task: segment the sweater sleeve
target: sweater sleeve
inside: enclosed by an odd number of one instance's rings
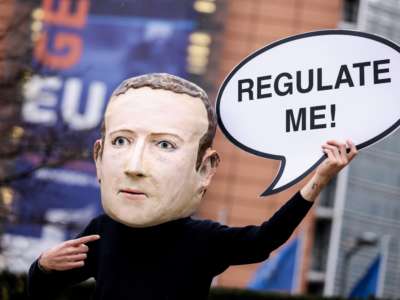
[[[307,214],[312,205],[312,202],[305,200],[301,195],[299,191],[269,219],[259,226],[233,227],[229,227],[221,225],[216,226],[213,231],[213,236],[215,248],[214,248],[216,255],[214,258],[220,272],[231,265],[236,265],[260,262],[268,258],[270,253],[287,241],[293,232]]]
[[[39,258],[34,261],[29,269],[28,280],[28,294],[30,299],[54,299],[55,296],[65,288],[72,285],[83,281],[93,276],[93,270],[94,250],[96,241],[88,244],[89,248],[85,262],[85,266],[65,271],[53,271],[47,272],[41,269],[38,262]],[[97,231],[94,224],[96,219],[91,221],[91,222],[78,237],[84,236],[97,233]]]

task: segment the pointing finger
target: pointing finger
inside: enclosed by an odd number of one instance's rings
[[[94,241],[100,239],[100,236],[98,235],[88,235],[90,236],[85,236],[75,239],[67,241],[66,244],[68,246],[79,246],[80,244],[84,244],[88,242]]]

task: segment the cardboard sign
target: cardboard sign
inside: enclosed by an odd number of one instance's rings
[[[400,124],[400,47],[392,42],[376,35],[360,32],[344,30],[328,30],[307,33],[294,36],[273,43],[257,51],[246,58],[228,75],[220,89],[216,105],[219,126],[228,139],[242,149],[256,155],[281,161],[280,169],[272,184],[262,195],[277,193],[293,185],[303,178],[321,163],[326,157],[321,148],[322,144],[331,139],[342,141],[349,139],[360,149],[375,143],[394,131]]]

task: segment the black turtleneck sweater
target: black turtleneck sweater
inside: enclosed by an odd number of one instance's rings
[[[297,193],[269,220],[258,226],[248,226],[240,228],[228,227],[212,221],[196,220],[189,217],[146,228],[133,228],[120,224],[106,215],[102,215],[92,220],[80,236],[99,234],[101,239],[87,244],[89,248],[88,256],[83,267],[67,271],[57,271],[45,273],[39,269],[37,259],[30,268],[28,285],[30,296],[34,299],[53,299],[54,295],[66,287],[93,277],[96,281],[95,300],[128,299],[148,300],[207,299],[212,279],[232,265],[246,264],[260,262],[266,259],[272,251],[284,243],[304,217],[312,204]]]

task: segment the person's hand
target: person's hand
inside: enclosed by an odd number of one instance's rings
[[[314,201],[320,192],[329,182],[333,177],[337,175],[339,171],[349,164],[352,159],[356,156],[358,152],[354,143],[348,140],[346,143],[341,143],[337,141],[331,140],[322,145],[323,152],[328,156],[318,167],[314,175],[308,183],[302,188],[300,192],[304,199],[310,201]]]
[[[316,174],[319,178],[321,182],[328,183],[333,177],[337,175],[339,171],[349,164],[352,159],[356,156],[358,152],[354,143],[349,140],[346,141],[346,144],[337,141],[331,140],[325,143],[322,148],[327,157],[320,165],[316,170]]]
[[[40,257],[38,262],[40,267],[46,271],[50,271],[54,270],[61,271],[77,268],[84,266],[84,260],[86,259],[89,248],[85,244],[92,241],[98,240],[101,237],[98,235],[92,235],[88,236],[84,236],[76,239],[66,241],[42,253]]]

